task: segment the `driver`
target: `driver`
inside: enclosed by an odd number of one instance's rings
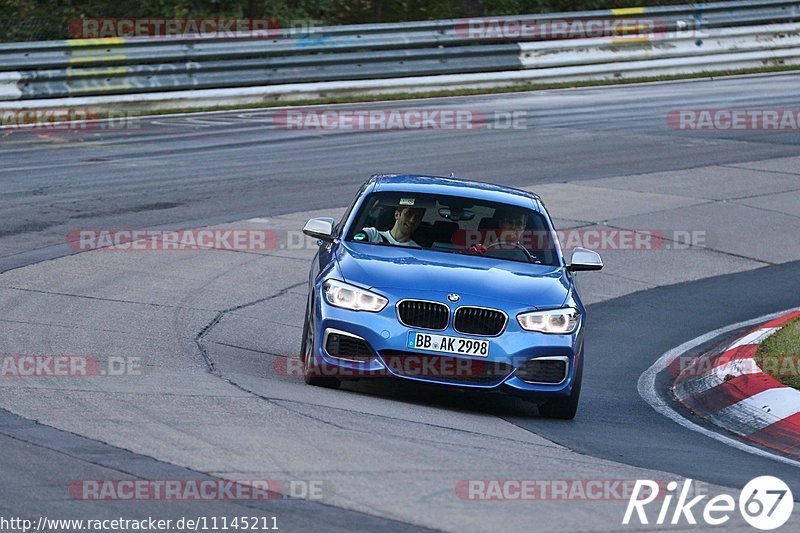
[[[413,207],[401,205],[394,210],[394,217],[395,221],[393,227],[386,231],[380,231],[376,228],[372,227],[366,227],[361,230],[366,234],[368,242],[375,243],[388,243],[397,246],[405,246],[420,247],[417,243],[411,239],[411,235],[416,231],[425,215],[426,209],[423,207]]]
[[[483,255],[491,250],[491,256],[501,258],[513,259],[524,253],[525,260],[536,263],[540,262],[522,242],[528,224],[528,215],[526,211],[520,208],[505,207],[494,212],[497,223],[496,240],[485,245],[481,244],[476,245],[471,248],[471,252]]]
[[[520,244],[525,229],[527,225],[527,214],[521,210],[507,208],[503,210],[498,219],[499,241],[506,243]]]

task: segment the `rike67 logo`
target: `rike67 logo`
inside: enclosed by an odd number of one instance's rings
[[[708,496],[703,494],[690,499],[692,480],[686,479],[679,491],[677,482],[673,481],[666,485],[666,494],[661,494],[659,483],[649,480],[637,480],[624,515],[622,523],[628,525],[637,520],[639,524],[648,525],[653,518],[652,513],[649,517],[645,507],[657,500],[661,503],[654,525],[698,524],[695,512],[709,525],[718,526],[726,524],[737,509],[737,503],[732,495],[722,494],[710,498],[703,506],[701,502]],[[786,483],[774,476],[761,476],[753,479],[746,484],[738,498],[738,511],[749,525],[760,530],[773,530],[785,524],[791,516],[794,504],[792,492]]]

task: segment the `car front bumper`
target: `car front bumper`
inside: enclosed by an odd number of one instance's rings
[[[529,399],[541,399],[570,396],[575,377],[575,371],[582,356],[584,316],[574,333],[567,335],[548,334],[525,331],[517,324],[516,315],[533,308],[464,295],[456,305],[446,301],[447,293],[403,291],[402,299],[423,299],[445,303],[451,309],[451,318],[446,329],[437,331],[405,326],[399,321],[395,305],[398,299],[385,291],[380,292],[390,300],[388,305],[379,313],[353,311],[332,306],[325,300],[317,288],[313,310],[314,350],[318,366],[325,374],[342,379],[354,379],[392,377],[439,385],[471,389],[500,391]],[[505,311],[509,319],[503,332],[497,336],[464,335],[453,328],[452,312],[461,305],[488,307]],[[490,341],[489,356],[481,357],[411,349],[407,347],[408,333],[416,332]],[[532,359],[558,359],[566,360],[565,376],[560,383],[535,383],[524,380],[516,374],[521,365]],[[359,361],[333,356],[326,351],[325,340],[331,332],[345,333],[362,339],[368,345],[371,356]],[[488,370],[488,377],[475,377]],[[436,364],[427,364],[433,359]]]

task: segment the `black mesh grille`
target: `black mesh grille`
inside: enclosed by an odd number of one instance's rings
[[[430,355],[401,351],[387,350],[381,352],[382,358],[392,372],[400,376],[439,381],[455,384],[490,385],[498,384],[513,370],[513,366],[508,364],[482,360],[435,355]]]
[[[549,360],[531,359],[522,365],[515,375],[523,380],[540,383],[560,383],[565,379],[567,367],[567,363],[562,360]]]
[[[361,361],[369,361],[374,357],[371,352],[369,345],[364,340],[346,335],[329,332],[325,348],[327,353],[332,356]]]
[[[438,303],[416,300],[405,300],[397,306],[400,321],[407,326],[436,330],[442,330],[446,328],[448,323],[450,310],[446,305]]]
[[[495,310],[465,306],[460,308],[456,311],[455,318],[454,327],[456,331],[467,334],[486,335],[498,335],[504,328],[506,321],[506,317],[502,312]]]

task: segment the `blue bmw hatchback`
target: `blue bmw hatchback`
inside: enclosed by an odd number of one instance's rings
[[[439,177],[412,175],[374,175],[360,188],[353,203],[338,224],[331,217],[309,219],[303,233],[317,239],[320,247],[311,267],[302,345],[305,379],[308,384],[337,388],[342,380],[389,377],[463,388],[501,391],[537,402],[541,416],[570,419],[576,415],[582,380],[585,310],[575,287],[574,272],[603,268],[598,253],[576,248],[569,263],[564,260],[552,222],[541,199],[536,194],[497,185]]]

